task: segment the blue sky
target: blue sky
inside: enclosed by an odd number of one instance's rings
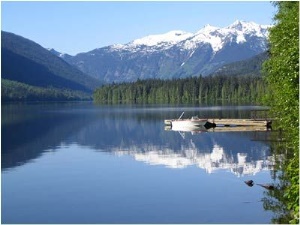
[[[204,25],[209,24],[213,26],[222,27],[228,26],[236,20],[252,21],[261,24],[273,24],[273,17],[277,9],[268,1],[193,1],[189,2],[183,1],[167,2],[155,1],[135,1],[131,2],[119,1],[96,1],[88,2],[84,1],[74,2],[61,2],[57,1],[49,2],[42,1],[24,2],[26,1],[19,2],[1,1],[1,29],[10,32],[17,34],[32,40],[47,48],[53,48],[61,52],[74,55],[80,52],[86,52],[98,48],[114,44],[124,44],[136,39],[152,34],[161,34],[173,30],[181,30],[194,33],[201,29]]]

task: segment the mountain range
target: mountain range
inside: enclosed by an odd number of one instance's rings
[[[165,79],[182,78],[201,75],[205,76],[213,73],[223,66],[227,64],[248,59],[268,50],[268,31],[269,25],[260,25],[253,22],[235,21],[234,23],[224,28],[220,28],[207,25],[195,33],[191,33],[178,30],[173,31],[163,34],[147,36],[139,39],[134,40],[126,44],[117,44],[100,48],[84,53],[80,53],[74,56],[57,52],[53,48],[50,52],[60,57],[83,72],[90,75],[99,80],[106,83],[119,82],[131,82],[140,79],[147,79],[152,78]]]
[[[37,100],[50,99],[54,100],[63,99],[71,100],[80,99],[90,99],[93,91],[102,84],[128,82],[152,78],[163,79],[183,78],[200,75],[205,76],[213,74],[241,75],[250,74],[259,75],[262,62],[267,58],[268,42],[268,25],[261,25],[251,22],[237,21],[227,27],[219,28],[207,25],[196,33],[190,33],[178,30],[158,35],[152,35],[137,39],[125,44],[117,44],[100,48],[84,53],[80,53],[74,56],[63,54],[53,49],[46,49],[33,41],[12,33],[1,31],[1,56],[2,100],[33,99]]]

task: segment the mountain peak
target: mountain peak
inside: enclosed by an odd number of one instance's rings
[[[228,40],[236,40],[237,43],[242,43],[246,41],[245,35],[252,35],[265,38],[267,35],[267,25],[260,25],[253,22],[248,22],[240,20],[236,20],[233,24],[223,28],[216,27],[209,24],[206,24],[202,29],[195,33],[191,33],[180,30],[175,30],[162,34],[150,35],[134,40],[127,44],[119,44],[110,46],[111,49],[120,50],[125,49],[131,51],[145,51],[152,52],[159,51],[163,49],[168,49],[176,45],[180,46],[184,49],[189,49],[191,50],[197,48],[198,45],[202,43],[206,43],[210,44],[214,52],[216,52],[220,50]]]
[[[168,48],[175,45],[180,42],[185,40],[193,36],[193,35],[194,34],[179,30],[175,30],[162,34],[150,35],[142,38],[136,39],[124,45],[122,44],[117,44],[110,46],[113,49],[126,49],[132,51],[134,51],[139,50],[145,46],[147,47],[158,48]],[[147,50],[151,51],[150,49]]]
[[[271,26],[269,25],[260,25],[254,22],[249,22],[240,20],[236,20],[235,22],[227,27],[227,29],[233,29],[238,31],[247,32],[255,32],[259,33],[263,30],[264,30]]]
[[[221,28],[217,27],[216,27],[209,24],[206,24],[203,29],[200,30],[204,31],[202,30],[209,31],[213,31]]]
[[[233,28],[237,30],[242,31],[244,26],[247,26],[247,23],[243,21],[237,20],[236,21],[228,27]]]
[[[132,45],[139,45],[154,46],[158,45],[162,43],[173,44],[175,44],[181,41],[186,39],[191,36],[192,36],[192,33],[185,32],[185,31],[178,30],[174,30],[163,34],[154,35],[150,35],[139,39],[137,39],[131,42]]]
[[[66,54],[57,51],[53,48],[46,48],[48,51],[57,56],[62,57]]]

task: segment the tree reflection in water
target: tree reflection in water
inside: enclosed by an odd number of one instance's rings
[[[264,209],[272,211],[274,215],[271,222],[277,224],[286,224],[290,223],[294,219],[292,215],[291,209],[289,206],[289,199],[287,195],[286,191],[290,184],[287,173],[285,172],[288,166],[289,160],[295,157],[292,152],[287,150],[287,142],[273,142],[271,145],[271,151],[273,155],[275,164],[274,166],[274,170],[271,171],[272,178],[274,181],[274,189],[270,190],[264,190],[264,196],[262,199]],[[299,195],[298,198],[299,201]]]

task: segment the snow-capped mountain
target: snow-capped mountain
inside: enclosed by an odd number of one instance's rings
[[[171,31],[167,33],[163,34],[156,35],[152,35],[137,39],[125,45],[120,45],[120,44],[112,46],[112,49],[121,50],[135,51],[139,51],[142,48],[146,47],[151,47],[150,51],[155,51],[166,50],[171,47],[183,41],[188,39],[193,36],[193,34],[177,30],[179,31]]]
[[[96,49],[86,53],[81,53],[72,57],[66,57],[62,56],[67,62],[78,67],[82,71],[106,82],[114,82],[133,81],[138,79],[155,78],[167,79],[210,74],[225,64],[250,58],[267,50],[268,46],[267,38],[269,25],[260,25],[253,22],[235,21],[234,23],[224,28],[220,28],[209,25],[205,26],[196,33],[192,33],[176,30],[164,34],[152,35],[137,39],[125,44],[118,44]]]
[[[190,50],[197,48],[200,43],[209,43],[215,53],[222,49],[227,42],[231,42],[242,43],[246,42],[246,36],[249,35],[266,38],[267,36],[268,25],[260,25],[250,22],[235,21],[233,24],[227,27],[223,28],[214,27],[208,24],[203,28],[194,34],[182,31],[171,31],[167,33],[163,34],[146,36],[145,38],[137,39],[125,45],[113,45],[112,48],[122,50],[137,51],[143,46],[151,47],[151,50],[155,51],[159,51],[163,49],[166,50],[170,48],[175,45],[178,45],[181,49]]]

